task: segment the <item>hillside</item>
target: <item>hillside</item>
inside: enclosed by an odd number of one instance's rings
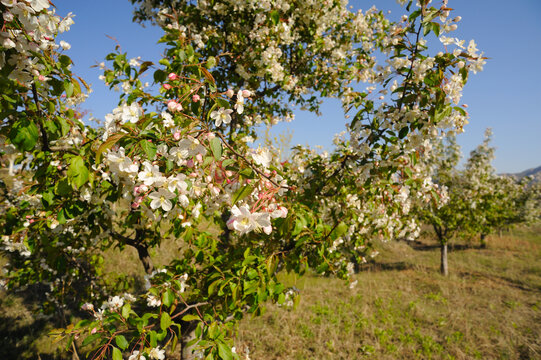
[[[518,173],[512,173],[502,174],[512,176],[518,179],[520,179],[526,176],[532,176],[535,180],[537,182],[541,182],[541,166],[537,167],[528,169]]]

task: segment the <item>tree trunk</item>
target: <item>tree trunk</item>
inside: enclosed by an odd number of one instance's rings
[[[138,253],[139,258],[143,265],[145,272],[149,275],[151,275],[154,269],[152,261],[148,251],[147,247],[141,244],[139,244],[135,246],[135,247]]]
[[[152,261],[148,249],[148,245],[144,241],[144,231],[137,229],[135,233],[135,239],[132,239],[123,235],[113,232],[112,233],[113,236],[125,244],[133,247],[137,250],[139,258],[144,268],[145,272],[149,275],[151,275],[154,269]]]
[[[448,276],[448,261],[447,257],[448,249],[447,243],[442,243],[441,246],[441,260],[440,271],[442,275],[447,276]]]
[[[485,249],[487,248],[486,235],[487,234],[481,234],[480,237],[480,245],[481,249]]]

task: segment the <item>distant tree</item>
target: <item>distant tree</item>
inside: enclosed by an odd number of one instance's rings
[[[481,242],[481,247],[486,247],[486,237],[498,229],[515,224],[531,222],[538,217],[539,211],[536,206],[538,189],[530,183],[529,178],[519,182],[510,177],[497,175],[491,163],[494,157],[494,149],[490,144],[492,136],[492,130],[486,129],[484,141],[471,152],[464,169],[460,170],[458,166],[461,155],[460,148],[456,142],[456,136],[449,136],[438,143],[427,160],[428,171],[433,174],[433,181],[442,187],[443,201],[439,202],[417,203],[415,212],[426,222],[432,226],[441,246],[441,264],[440,269],[442,274],[448,275],[448,264],[447,257],[449,241],[455,236],[472,237],[479,235]]]
[[[433,181],[439,185],[442,189],[443,198],[441,202],[431,201],[425,204],[418,204],[418,211],[422,220],[432,226],[440,244],[441,259],[440,266],[440,272],[447,277],[448,273],[448,242],[462,230],[467,219],[466,217],[467,201],[462,190],[464,179],[461,173],[457,168],[461,155],[460,148],[456,141],[456,137],[452,135],[443,139],[434,146],[434,150],[429,158],[429,168],[433,175]]]
[[[517,224],[531,222],[535,217],[535,192],[536,188],[532,186],[530,177],[518,181],[514,178],[497,174],[492,164],[494,158],[495,148],[490,145],[492,138],[492,129],[486,129],[484,142],[471,152],[463,172],[464,195],[469,202],[467,217],[468,221],[464,223],[464,231],[473,236],[479,235],[482,248],[487,248],[487,236],[502,228],[508,228]]]

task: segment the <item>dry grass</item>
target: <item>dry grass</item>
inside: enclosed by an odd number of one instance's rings
[[[244,320],[239,328],[237,342],[239,349],[249,348],[252,359],[490,359],[541,359],[541,228],[489,239],[489,248],[483,251],[458,242],[449,255],[451,276],[445,278],[438,274],[439,249],[434,241],[426,239],[411,245],[402,242],[379,244],[381,256],[353,278],[359,282],[351,291],[346,284],[336,279],[308,276],[302,279],[284,275],[285,282],[301,290],[301,301],[296,311],[270,305],[267,313],[260,318]]]
[[[296,311],[269,304],[267,313],[258,318],[245,318],[240,325],[236,341],[239,352],[249,347],[251,359],[525,359],[541,359],[541,227],[531,229],[517,230],[500,238],[496,236],[488,239],[489,248],[481,250],[467,243],[455,243],[449,254],[450,276],[446,279],[439,274],[439,249],[434,241],[427,237],[416,243],[394,242],[376,244],[381,255],[354,277],[359,283],[351,291],[345,282],[334,279],[310,275],[300,278],[286,274],[280,275],[285,283],[300,289],[301,299]],[[22,358],[35,359],[35,353],[39,351],[42,359],[63,359],[44,335],[52,326],[44,320],[37,320],[25,308],[22,299],[14,295],[0,294],[0,316],[4,325],[0,328],[0,338],[12,348],[11,356],[3,355],[0,346],[0,359]],[[114,249],[106,254],[105,271],[126,275],[136,283],[145,275],[134,251],[129,249],[122,253]],[[151,254],[156,264],[164,264],[179,254],[179,245],[168,240],[164,245]]]

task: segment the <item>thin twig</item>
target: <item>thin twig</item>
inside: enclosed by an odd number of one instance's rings
[[[201,302],[195,304],[187,305],[187,307],[180,312],[171,317],[171,319],[173,319],[179,316],[184,314],[185,313],[189,310],[193,308],[196,308],[200,306],[207,305],[210,303],[206,302]]]

